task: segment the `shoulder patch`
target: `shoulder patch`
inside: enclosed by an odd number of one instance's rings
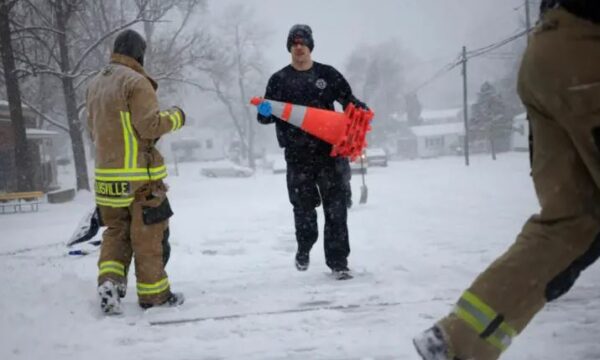
[[[110,75],[113,71],[113,67],[112,65],[108,65],[104,67],[101,72],[102,75],[106,76]]]
[[[315,85],[318,89],[322,90],[326,88],[327,87],[327,83],[323,78],[319,78],[315,83]]]

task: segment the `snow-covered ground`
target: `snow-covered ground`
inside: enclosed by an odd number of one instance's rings
[[[527,153],[501,154],[496,162],[484,156],[475,156],[467,169],[460,157],[404,162],[391,162],[389,168],[370,168],[367,178],[369,196],[367,205],[358,205],[360,176],[353,176],[354,204],[348,216],[352,250],[350,264],[356,278],[349,281],[333,281],[324,263],[321,239],[312,251],[310,270],[299,274],[292,265],[295,246],[292,212],[286,194],[285,175],[260,171],[250,178],[213,179],[200,176],[201,164],[180,164],[179,177],[169,177],[171,203],[176,214],[171,223],[172,258],[167,268],[174,291],[184,291],[187,301],[181,308],[142,311],[137,307],[133,277],[125,302],[125,316],[105,317],[100,314],[95,294],[97,253],[81,257],[68,256],[64,243],[83,213],[92,207],[92,196],[81,192],[74,202],[63,205],[41,204],[39,212],[0,216],[0,359],[362,359],[416,359],[410,338],[446,313],[474,276],[511,243],[527,217],[538,209],[530,180]],[[600,359],[598,332],[600,321],[600,267],[596,265],[586,272],[568,295],[547,307],[506,353],[504,359]],[[156,321],[197,318],[201,321],[176,325],[150,325]],[[318,217],[322,232],[322,214]]]

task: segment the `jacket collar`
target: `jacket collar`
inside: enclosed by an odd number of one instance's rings
[[[111,54],[111,59],[110,63],[114,63],[123,65],[128,67],[139,73],[148,79],[152,85],[155,90],[158,88],[158,83],[148,75],[147,75],[142,65],[134,59],[128,56],[116,53]]]

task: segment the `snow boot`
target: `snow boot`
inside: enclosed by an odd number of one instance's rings
[[[303,252],[299,251],[296,253],[295,260],[295,265],[297,270],[300,271],[305,271],[308,269],[310,261],[310,257],[308,252]]]
[[[120,305],[120,298],[118,286],[114,282],[110,281],[105,281],[97,289],[100,300],[100,307],[103,313],[107,315],[117,315],[123,313]]]
[[[451,355],[450,351],[442,332],[441,328],[436,325],[420,334],[413,339],[413,343],[418,353],[422,358],[424,360],[461,360]]]
[[[351,271],[346,267],[345,267],[337,269],[333,269],[332,272],[333,277],[337,280],[348,280],[353,278],[352,274],[351,276]]]
[[[179,292],[175,293],[171,293],[169,297],[168,297],[166,301],[160,304],[140,303],[139,302],[140,307],[144,309],[148,309],[154,307],[175,307],[183,304],[185,300],[183,293]]]

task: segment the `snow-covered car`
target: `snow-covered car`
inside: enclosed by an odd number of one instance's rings
[[[273,162],[273,166],[272,170],[274,174],[286,173],[287,171],[287,164],[285,160],[283,159],[278,159]]]
[[[367,148],[365,152],[367,163],[371,166],[376,166],[387,167],[388,163],[388,158],[387,154],[385,150],[381,148]]]
[[[350,166],[351,172],[352,174],[356,174],[367,173],[368,163],[368,162],[364,153],[361,157],[358,157],[353,161],[350,161]],[[361,164],[361,159],[362,157],[362,167]]]
[[[248,177],[252,176],[254,172],[251,168],[238,165],[234,164],[221,164],[208,167],[203,167],[201,170],[201,174],[207,177]]]

